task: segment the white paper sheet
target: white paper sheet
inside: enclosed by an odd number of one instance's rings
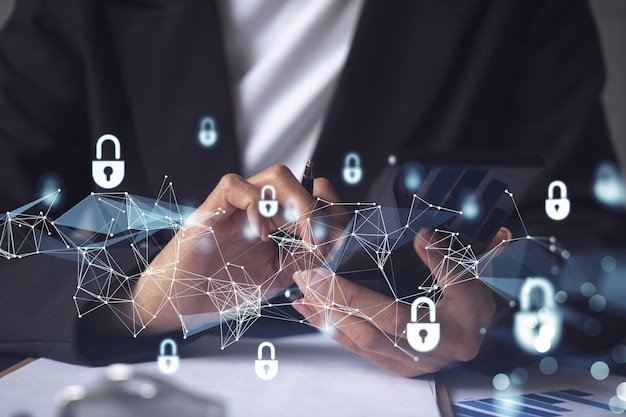
[[[184,389],[200,395],[216,397],[222,400],[230,417],[244,417],[267,415],[278,416],[343,416],[439,416],[435,396],[434,383],[431,378],[407,379],[385,370],[349,352],[322,334],[273,339],[279,367],[277,377],[266,382],[256,376],[254,367],[259,339],[243,339],[221,351],[219,340],[207,337],[180,350],[181,362],[179,370],[166,379]],[[0,379],[0,416],[11,416],[20,411],[29,413],[34,417],[55,417],[54,394],[67,385],[93,386],[103,376],[103,369],[75,366],[44,359],[40,359]],[[135,369],[162,377],[155,362],[132,365]]]

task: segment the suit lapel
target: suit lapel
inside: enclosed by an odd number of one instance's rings
[[[433,108],[457,74],[453,70],[457,55],[480,2],[427,2],[410,0],[394,3],[394,7],[387,7],[383,2],[367,1],[364,6],[353,44],[333,99],[314,156],[316,175],[324,176],[335,183],[343,200],[359,200],[386,163],[388,156],[410,145],[438,149],[450,148],[456,135],[445,126],[447,118],[442,110],[434,113]],[[225,173],[239,170],[237,141],[234,133],[230,83],[224,55],[218,11],[215,2],[194,0],[171,2],[153,0],[141,2],[110,2],[105,9],[120,67],[123,88],[127,98],[133,133],[139,145],[130,164],[140,164],[153,190],[158,190],[164,174],[169,174],[179,195],[202,199],[214,188],[215,181]],[[357,186],[348,186],[343,182],[341,173],[346,153],[356,150],[361,156],[365,179]],[[217,146],[206,150],[197,143],[198,123],[203,115],[211,115],[217,120],[219,139]]]
[[[109,4],[106,12],[119,62],[123,86],[127,99],[138,150],[127,164],[141,164],[151,189],[157,192],[165,174],[173,181],[179,199],[200,203],[213,188],[217,179],[227,172],[238,171],[238,152],[233,127],[229,79],[224,57],[217,9],[213,1],[156,2],[117,2]],[[218,141],[214,147],[206,148],[200,146],[197,135],[201,118],[206,115],[212,116],[217,123]]]
[[[451,146],[452,135],[434,135],[430,132],[446,132],[448,127],[435,124],[445,122],[447,115],[433,113],[433,104],[437,104],[453,75],[454,62],[467,30],[471,26],[473,13],[480,8],[479,2],[431,2],[410,0],[394,2],[394,8],[383,2],[366,0],[349,55],[332,102],[314,157],[316,174],[325,176],[336,185],[344,201],[357,201],[363,198],[371,184],[387,162],[388,156],[400,152],[403,148],[416,146],[434,149],[444,149]],[[345,156],[349,151],[356,151],[361,155],[364,177],[359,186],[349,186],[340,178]]]

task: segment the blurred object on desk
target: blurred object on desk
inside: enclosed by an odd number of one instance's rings
[[[225,417],[225,409],[221,402],[188,393],[161,379],[145,374],[140,373],[134,374],[132,366],[118,364],[109,366],[106,370],[106,378],[93,388],[89,389],[79,385],[67,386],[56,395],[55,402],[62,408],[58,417],[107,417],[111,416],[122,417],[149,416],[154,417]]]

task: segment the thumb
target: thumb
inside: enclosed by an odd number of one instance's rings
[[[432,271],[434,266],[435,266],[441,261],[441,257],[434,256],[435,259],[432,259],[431,255],[438,255],[430,252],[434,252],[429,250],[429,246],[433,238],[434,234],[432,230],[423,229],[418,232],[413,241],[413,245],[416,252],[423,263]]]
[[[440,286],[444,287],[452,283],[464,281],[473,277],[477,278],[477,271],[472,269],[470,265],[466,265],[464,254],[453,249],[453,240],[457,238],[453,234],[446,232],[435,232],[431,230],[422,230],[416,236],[413,242],[414,248],[421,260],[430,270],[433,276]],[[489,244],[486,251],[488,252],[511,239],[512,235],[511,230],[504,228],[500,228]]]
[[[488,252],[499,246],[497,245],[505,244],[512,239],[512,233],[509,229],[505,227],[501,227],[498,231],[494,236],[484,252]]]
[[[455,238],[452,234],[444,232],[438,232],[430,230],[422,230],[416,236],[413,242],[415,250],[422,261],[429,269],[432,275],[439,286],[444,288],[449,284],[455,282],[461,276],[466,275],[464,268],[460,265],[456,256],[452,256],[451,245],[451,239]]]

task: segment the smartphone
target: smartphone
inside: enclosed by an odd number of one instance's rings
[[[349,279],[363,280],[384,278],[389,284],[398,285],[404,275],[412,275],[418,269],[423,267],[413,248],[412,241],[420,229],[436,229],[449,233],[458,233],[454,250],[471,245],[472,254],[481,255],[497,232],[516,210],[515,203],[519,204],[526,192],[543,170],[544,162],[539,156],[532,154],[488,152],[420,152],[404,152],[398,156],[393,157],[373,184],[364,201],[376,203],[372,205],[362,203],[354,207],[352,219],[344,231],[343,238],[332,254],[329,266],[339,274]]]

